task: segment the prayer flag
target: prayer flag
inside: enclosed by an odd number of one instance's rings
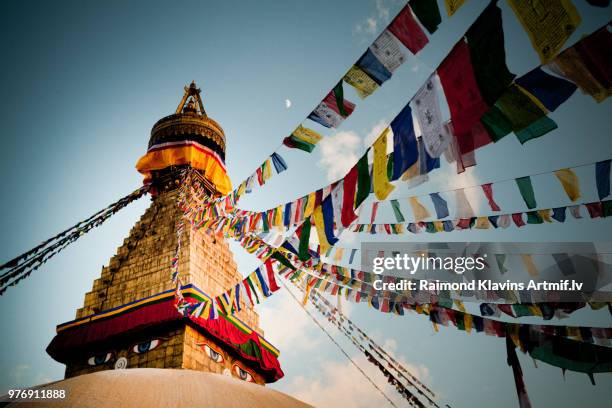
[[[449,212],[446,200],[445,200],[441,197],[439,193],[435,192],[437,193],[431,193],[430,196],[435,208],[436,214],[438,219],[446,218],[449,214]]]
[[[507,69],[504,45],[504,38],[501,11],[494,0],[484,10],[466,32],[466,36],[476,80],[483,98],[489,105],[493,105],[515,76]]]
[[[598,194],[599,199],[601,200],[607,197],[610,193],[610,182],[611,164],[611,160],[605,160],[596,163],[595,169],[596,175],[596,182]]]
[[[520,254],[521,258],[529,275],[532,277],[537,277],[539,274],[538,270],[535,264],[531,254]]]
[[[528,208],[531,209],[535,208],[537,205],[533,188],[530,177],[526,176],[527,177],[523,177],[515,179],[517,185],[524,201]]]
[[[378,208],[379,206],[379,202],[373,202],[372,205],[372,209],[371,213],[370,222],[372,224],[374,224],[377,213]]]
[[[516,15],[529,37],[542,62],[546,63],[556,55],[580,23],[581,19],[577,11],[570,0],[550,0],[537,2],[533,2],[528,0],[507,0],[510,6]]]
[[[369,47],[364,54],[360,58],[355,65],[369,75],[378,85],[382,85],[384,82],[390,78],[392,74],[377,58]]]
[[[603,209],[602,204],[601,202],[595,202],[593,203],[589,203],[585,204],[586,207],[591,218],[597,218],[602,217],[603,213]]]
[[[371,188],[371,179],[368,161],[368,149],[360,159],[357,164],[358,179],[357,186],[357,191],[355,201],[355,208],[358,208],[365,199],[369,196]]]
[[[554,111],[572,95],[577,88],[573,83],[562,78],[548,74],[540,66],[515,80],[516,83],[536,98],[544,107],[550,111]]]
[[[393,120],[390,125],[393,132],[393,142],[394,146],[393,157],[393,174],[391,180],[398,180],[418,159],[418,148],[414,130],[411,107],[408,103],[397,116]],[[385,147],[385,156],[386,154],[386,145]]]
[[[566,208],[568,207],[556,207],[558,208],[553,208],[553,213],[552,218],[562,223],[565,222],[566,216]]]
[[[455,217],[460,218],[466,219],[474,217],[474,212],[468,200],[463,188],[454,190],[456,204],[456,208]]]
[[[558,178],[571,201],[576,201],[580,196],[579,180],[573,170],[566,168],[554,172],[555,176]]]
[[[352,66],[343,78],[345,82],[354,87],[358,95],[362,99],[364,99],[373,93],[378,88],[378,84],[365,72],[357,66]]]
[[[471,134],[472,129],[488,109],[488,107],[481,94],[477,83],[471,61],[469,47],[465,41],[461,40],[455,46],[441,64],[437,71],[448,103],[454,132],[459,148],[460,154],[466,154],[481,146],[476,145]]]
[[[353,166],[344,178],[343,187],[343,197],[341,215],[341,219],[342,225],[346,228],[358,217],[354,210],[356,187],[357,189],[358,171],[357,166]]]
[[[465,2],[467,0],[444,0],[446,10],[449,17],[453,15]]]
[[[519,227],[519,228],[525,225],[525,224],[522,217],[523,213],[513,213],[512,215],[512,219],[517,227]]]
[[[273,164],[277,173],[281,173],[287,169],[287,165],[283,158],[277,153],[275,151],[271,156]]]
[[[581,219],[582,217],[580,210],[580,205],[569,206],[570,212],[575,219]]]
[[[438,26],[441,22],[441,17],[439,8],[436,0],[410,0],[408,4],[409,4],[413,12],[423,26],[427,29],[430,34],[432,34],[437,30]]]
[[[407,4],[398,14],[388,26],[388,30],[408,49],[414,54],[417,54],[428,42],[427,37],[414,18],[412,14],[411,7]]]
[[[390,128],[386,128],[373,144],[374,153],[373,174],[373,184],[376,197],[380,200],[384,200],[395,188],[389,181],[387,175],[387,155],[386,151],[387,147],[387,135]]]
[[[421,221],[430,217],[430,215],[427,209],[419,202],[417,197],[410,197],[409,199],[409,203],[412,209],[414,215],[415,221]]]
[[[398,201],[399,200],[391,200],[390,202],[395,216],[397,223],[401,223],[405,222],[404,216],[401,212],[400,205]]]
[[[452,140],[452,136],[446,130],[442,122],[442,116],[438,99],[437,90],[437,77],[435,74],[430,77],[426,83],[417,93],[411,101],[427,152],[433,157],[439,157],[448,147]]]
[[[500,211],[500,208],[496,202],[494,201],[492,187],[492,183],[482,184],[481,187],[488,201],[490,207],[492,211]]]
[[[405,60],[405,56],[401,49],[397,38],[387,30],[384,30],[369,48],[381,64],[392,74]]]
[[[299,125],[293,132],[290,136],[286,137],[283,141],[283,144],[290,148],[296,148],[305,151],[309,153],[313,150],[316,144],[322,139],[321,135],[314,131],[301,125]]]

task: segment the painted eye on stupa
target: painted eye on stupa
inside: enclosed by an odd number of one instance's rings
[[[113,355],[113,353],[109,352],[101,354],[100,354],[93,356],[88,359],[88,364],[91,366],[97,366],[106,363],[112,359]]]
[[[223,363],[224,361],[224,357],[218,352],[206,344],[204,344],[204,349],[207,355],[214,361],[218,363]]]
[[[152,340],[136,344],[137,345],[133,346],[133,352],[140,354],[145,353],[156,348],[160,344],[160,340],[158,339],[154,339]]]
[[[243,369],[239,366],[238,365],[234,365],[234,371],[237,377],[242,380],[245,381],[250,382],[254,382],[253,376],[247,371]]]

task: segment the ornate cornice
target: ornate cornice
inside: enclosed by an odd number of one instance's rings
[[[173,114],[165,117],[156,122],[151,131],[151,137],[149,146],[153,145],[167,136],[184,134],[199,135],[210,139],[216,143],[225,152],[225,136],[223,130],[219,124],[211,118],[191,112]]]

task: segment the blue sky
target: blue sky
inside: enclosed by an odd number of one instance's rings
[[[244,179],[314,107],[405,3],[400,0],[359,1],[223,2],[34,2],[5,4],[0,15],[0,41],[2,45],[0,122],[3,186],[0,257],[3,261],[25,250],[137,188],[142,179],[133,166],[145,150],[152,124],[175,109],[184,85],[195,79],[202,90],[207,113],[221,124],[227,136],[227,165],[234,184]],[[77,242],[0,299],[0,325],[4,328],[0,356],[0,390],[62,378],[64,369],[44,352],[57,324],[72,319],[95,278],[149,203],[145,198],[115,215],[112,219]],[[411,367],[417,375],[453,407],[487,406],[512,407],[517,404],[511,369],[505,365],[504,340],[442,328],[437,334],[423,316],[398,317],[381,314],[362,305],[343,305],[354,320]],[[267,209],[320,187],[350,166],[417,90],[483,8],[486,2],[470,1],[451,19],[446,19],[417,58],[411,57],[377,93],[362,102],[349,89],[346,96],[359,104],[355,113],[311,154],[281,150],[291,169],[241,201],[243,209]],[[427,183],[409,192],[398,187],[396,197],[466,186],[612,158],[609,130],[610,101],[599,104],[578,92],[552,115],[560,129],[522,146],[512,135],[477,152],[478,165],[459,177],[447,163]],[[273,387],[323,407],[339,404],[366,406],[385,402],[281,290],[259,308],[266,336],[281,349],[281,362],[287,376]],[[567,373],[564,382],[559,369],[540,363],[536,370],[530,358],[519,353],[533,406],[595,406],[609,400],[610,375],[595,376],[599,385],[592,387],[586,375]],[[408,238],[421,240],[486,241],[587,241],[608,239],[611,221],[584,220],[505,231],[457,232]],[[501,2],[509,69],[520,76],[540,61],[506,2]],[[612,13],[575,1],[583,22],[567,45],[609,21]],[[544,178],[533,180],[542,205],[563,205],[568,202],[555,180]],[[610,325],[609,313],[581,311],[562,323]],[[508,188],[499,192],[503,210],[516,211],[523,209],[519,195]],[[241,271],[248,274],[257,262],[232,244]],[[583,191],[585,201],[596,199],[592,179],[585,173]],[[333,335],[364,365],[363,358],[332,328]],[[359,238],[346,236],[346,246],[357,246]],[[374,369],[367,370],[379,383],[386,382]]]

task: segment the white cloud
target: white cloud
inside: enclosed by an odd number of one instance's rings
[[[275,346],[281,350],[291,350],[292,353],[298,353],[301,351],[309,351],[315,349],[321,343],[322,339],[313,323],[307,315],[289,294],[286,294],[284,289],[277,292],[279,300],[275,305],[263,305],[257,308],[260,316],[260,326],[265,328],[265,337],[271,341]],[[278,314],[282,310],[282,317]]]
[[[377,33],[376,32],[378,23],[376,18],[371,17],[366,20],[366,31],[371,34]]]
[[[297,398],[315,406],[343,406],[358,407],[387,406],[388,402],[360,372],[349,361],[329,361],[322,364],[320,371],[314,376],[296,376],[284,391]],[[368,362],[364,355],[358,354],[351,357],[354,361],[381,390],[398,406],[406,406],[406,402],[393,387],[388,384],[387,380],[377,367]],[[407,370],[425,383],[431,382],[428,368],[422,365],[414,366],[406,363],[401,355],[397,360],[403,363]],[[392,356],[398,344],[394,341],[388,341],[383,344],[383,348]]]
[[[375,0],[375,7],[371,15],[363,21],[356,24],[353,30],[353,34],[357,34],[366,33],[369,37],[377,33],[381,27],[386,26],[390,19],[390,13],[389,4],[395,1],[383,0]]]
[[[352,166],[357,162],[358,158],[357,154],[361,146],[361,140],[357,133],[353,131],[342,131],[331,136],[323,138],[319,143],[319,147],[321,154],[321,158],[319,161],[319,165],[327,170],[326,176],[329,181],[333,181],[345,175]]]
[[[289,99],[285,99],[285,106],[288,110],[292,105],[292,101]]]

